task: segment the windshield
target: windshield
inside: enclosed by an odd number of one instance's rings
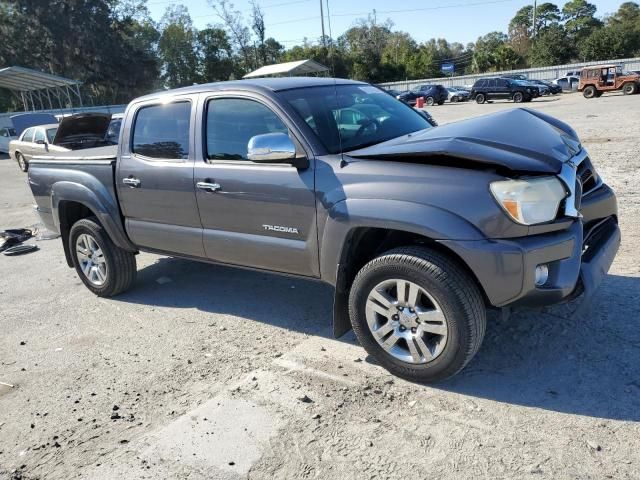
[[[50,144],[52,144],[55,137],[57,131],[57,127],[55,128],[51,128],[46,130],[46,133],[49,145]]]
[[[294,109],[316,134],[328,151],[333,154],[362,148],[431,127],[427,120],[416,111],[404,103],[397,100],[378,88],[368,85],[336,85],[338,86],[309,87],[284,91],[279,93]]]

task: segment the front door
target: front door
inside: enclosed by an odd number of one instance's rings
[[[203,137],[197,143],[202,149],[196,160],[195,169],[196,196],[203,228],[203,239],[206,255],[211,259],[219,262],[307,276],[319,276],[315,207],[313,159],[309,157],[309,167],[300,170],[289,164],[265,164],[255,163],[247,159],[247,144],[254,135],[278,132],[287,133],[299,147],[300,155],[307,154],[293,132],[292,125],[276,105],[260,97],[219,95],[203,97],[201,105],[204,128],[198,130]]]
[[[205,257],[202,242],[202,230],[195,196],[193,178],[193,118],[195,114],[195,96],[174,98],[170,103],[149,102],[133,106],[126,117],[120,149],[121,154],[115,178],[127,232],[136,245],[148,249],[201,257]]]

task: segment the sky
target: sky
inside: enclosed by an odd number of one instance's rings
[[[433,38],[445,38],[450,42],[468,43],[474,41],[480,36],[495,30],[506,32],[510,20],[518,9],[533,2],[522,0],[398,0],[394,2],[389,0],[328,0],[332,38],[336,38],[354,24],[358,18],[366,18],[375,8],[377,21],[392,20],[394,30],[407,31],[418,43]],[[304,39],[315,40],[321,35],[320,0],[258,0],[265,14],[266,36],[273,37],[287,47],[302,43]],[[147,4],[153,18],[159,21],[167,7],[172,4],[184,4],[188,9],[196,28],[220,22],[207,0],[194,0],[183,2],[172,0],[148,0]],[[591,0],[597,7],[597,17],[615,12],[623,0]],[[248,0],[232,0],[236,8],[248,20],[252,9]],[[329,22],[325,19],[325,32],[329,35]],[[554,2],[561,8],[565,1]]]

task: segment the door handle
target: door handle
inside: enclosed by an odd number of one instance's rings
[[[125,185],[127,185],[132,188],[136,188],[140,186],[141,182],[140,180],[136,178],[128,177],[129,178],[125,178],[122,180]]]
[[[221,185],[217,183],[202,182],[198,182],[196,185],[198,189],[211,193],[213,193],[221,189]]]

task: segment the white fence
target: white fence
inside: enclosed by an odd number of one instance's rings
[[[472,85],[477,79],[493,76],[497,76],[507,74],[525,74],[529,78],[543,80],[552,80],[564,76],[568,71],[579,70],[584,67],[592,65],[609,64],[622,65],[625,70],[640,70],[640,58],[625,59],[589,62],[553,66],[514,70],[498,72],[489,72],[481,74],[413,80],[382,83],[378,85],[387,89],[404,90],[408,90],[421,84],[437,83],[446,86],[463,86]]]

